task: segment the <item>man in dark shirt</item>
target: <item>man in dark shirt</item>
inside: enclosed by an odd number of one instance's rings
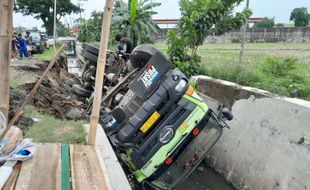
[[[12,59],[13,61],[17,59],[18,50],[19,46],[19,42],[17,40],[17,33],[14,32],[13,36],[12,37],[12,48],[11,46],[12,50]]]
[[[19,48],[20,54],[20,59],[24,59],[23,58],[24,55],[27,59],[28,57],[28,53],[26,44],[26,40],[23,38],[21,34],[19,34],[17,40],[19,44],[20,50]]]
[[[134,48],[132,42],[126,38],[122,35],[121,34],[117,34],[115,37],[115,39],[116,41],[121,43],[123,44],[123,48],[122,52],[125,53],[126,53],[130,54],[133,50]]]

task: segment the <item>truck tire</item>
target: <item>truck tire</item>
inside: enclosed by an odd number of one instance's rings
[[[74,92],[76,94],[80,95],[84,97],[90,97],[92,93],[92,91],[85,89],[80,85],[76,84],[75,83],[72,87],[72,92]]]
[[[149,44],[141,44],[136,47],[131,54],[130,59],[130,61],[133,67],[136,68],[143,68],[149,60],[154,54],[158,52],[158,51],[156,48]]]
[[[99,48],[96,47],[92,45],[85,43],[84,42],[85,46],[84,44],[83,49],[97,56],[99,55]]]
[[[83,57],[91,62],[96,64],[98,59],[98,56],[95,55],[86,51],[83,51],[82,55]]]

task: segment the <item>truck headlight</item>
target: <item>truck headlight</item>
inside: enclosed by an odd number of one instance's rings
[[[179,92],[180,92],[186,87],[187,83],[185,80],[181,79],[175,88],[176,91]]]

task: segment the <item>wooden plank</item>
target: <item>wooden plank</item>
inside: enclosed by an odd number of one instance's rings
[[[107,188],[110,189],[112,189],[112,186],[110,182],[106,167],[105,168],[104,160],[102,156],[102,152],[100,150],[98,146],[95,146],[95,150],[98,157],[99,164],[103,173]]]
[[[6,161],[3,166],[5,166],[12,167],[13,168],[17,162],[18,161]]]
[[[60,157],[61,149],[60,144],[36,144],[36,152],[33,158],[23,162],[19,176],[16,185],[16,190],[42,190],[42,189],[46,190],[50,190],[61,189],[60,168]]]
[[[71,190],[70,175],[71,174],[70,169],[70,146],[67,144],[65,144],[61,146],[61,189],[64,190]]]
[[[5,184],[5,186],[1,189],[4,190],[13,190],[15,186],[21,167],[21,164],[23,163],[20,162],[18,163],[14,166],[13,171],[11,175]],[[8,164],[12,164],[15,162],[11,162]]]
[[[75,145],[70,145],[71,172],[72,178],[72,190],[87,190],[89,189],[94,190],[106,190],[110,189],[108,182],[104,175],[95,149],[93,146]]]

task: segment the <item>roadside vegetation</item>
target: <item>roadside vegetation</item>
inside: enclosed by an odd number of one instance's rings
[[[309,43],[249,43],[245,45],[244,63],[239,65],[239,53],[240,44],[233,44],[208,44],[201,46],[198,50],[198,55],[201,56],[201,66],[198,73],[216,78],[238,83],[239,84],[258,88],[270,91],[284,96],[293,97],[298,97],[306,100],[310,100],[310,64]],[[164,44],[157,44],[156,47],[166,53],[167,53],[168,46]]]

